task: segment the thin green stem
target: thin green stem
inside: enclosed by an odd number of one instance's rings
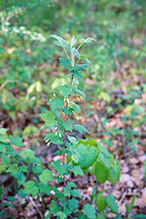
[[[82,44],[80,44],[77,49],[78,52],[79,50],[84,43]]]

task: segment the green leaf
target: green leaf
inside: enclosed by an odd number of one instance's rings
[[[111,210],[111,211],[116,212],[117,212],[118,209],[116,201],[113,195],[111,194],[107,197],[106,198],[106,202],[108,206]]]
[[[6,134],[6,131],[8,131],[4,128],[0,128],[0,134],[2,135]]]
[[[7,138],[1,135],[0,136],[0,143],[7,143],[6,139]]]
[[[78,50],[74,47],[73,50],[73,56],[75,56],[79,59],[81,55],[80,54]],[[70,54],[72,52],[72,48],[68,46],[66,46],[66,48],[69,52]]]
[[[65,67],[70,71],[71,71],[75,68],[72,66],[71,67],[71,62],[67,59],[63,58],[59,58],[60,64],[61,65]]]
[[[76,177],[78,175],[84,176],[83,170],[82,170],[80,166],[74,166],[74,168],[72,170]]]
[[[89,195],[91,200],[91,204],[92,204],[94,199],[96,195],[96,190],[94,185],[91,187],[93,188],[92,193],[93,194]]]
[[[53,166],[55,170],[57,170],[59,174],[58,178],[59,176],[61,181],[62,178],[62,175],[65,174],[66,174],[66,175],[70,173],[69,168],[70,170],[70,165],[66,163],[65,164],[61,164],[61,162],[62,161],[59,160],[51,162],[50,166]]]
[[[79,160],[79,166],[80,164],[82,168],[87,169],[94,164],[95,161],[97,157],[98,152],[97,148],[96,148],[93,146],[90,147],[90,145],[86,146],[84,144],[80,144],[76,146],[78,147],[77,148],[79,153],[81,157]]]
[[[74,129],[78,131],[79,131],[82,135],[84,131],[85,132],[90,133],[88,131],[84,126],[75,124],[74,127]]]
[[[57,215],[57,217],[58,215],[60,219],[66,219],[67,218],[65,213],[64,213],[60,211],[59,211]]]
[[[75,197],[79,197],[82,198],[81,194],[80,193],[77,189],[73,189],[72,191],[71,189],[71,195]]]
[[[104,183],[107,179],[107,168],[104,166],[98,161],[96,161],[95,166],[95,171],[94,169],[95,173],[95,175],[98,182],[99,180],[99,183]]]
[[[20,171],[27,172],[28,166],[24,165],[22,166],[20,166],[19,169]]]
[[[96,40],[90,37],[89,37],[85,39],[84,38],[80,40],[81,45],[82,44],[87,43],[92,43],[92,41],[96,41]]]
[[[57,214],[59,212],[57,211],[62,211],[62,207],[60,206],[58,206],[57,201],[55,201],[53,200],[50,205],[49,207],[50,207],[49,211],[49,215],[48,215],[47,219],[51,217],[48,217],[54,214]]]
[[[74,86],[72,86],[72,90],[80,96],[84,97],[85,99],[86,96],[83,92],[76,87]]]
[[[69,209],[70,208],[66,206],[66,207],[63,208],[63,212],[67,215],[71,214],[73,212]]]
[[[16,209],[16,207],[10,203],[6,202],[1,203],[2,205],[10,207]]]
[[[10,163],[10,158],[7,156],[3,154],[1,154],[2,163],[6,165],[9,165]]]
[[[89,204],[88,203],[84,206],[83,210],[84,210],[86,214],[89,219],[92,219],[96,218],[95,212],[96,214],[95,209],[95,208]]]
[[[22,172],[18,170],[19,171],[14,174],[11,175],[13,175],[15,179],[17,179],[19,186],[21,183],[21,185],[25,182],[26,178],[23,172]]]
[[[20,154],[25,158],[30,158],[34,159],[35,157],[35,152],[30,149],[25,149],[21,151]]]
[[[115,212],[115,213],[118,217],[113,218],[115,219],[122,219],[122,217],[119,213]]]
[[[64,196],[66,196],[70,198],[71,194],[71,190],[67,189],[69,188],[64,187],[63,189],[64,193]]]
[[[32,168],[32,170],[35,174],[38,173],[38,174],[42,173],[43,169],[41,166],[36,166]]]
[[[9,137],[10,142],[14,145],[18,147],[20,147],[24,145],[22,142],[22,138],[20,137],[15,137],[11,135]]]
[[[73,34],[73,37],[71,39],[71,48],[76,44],[77,40],[74,36]]]
[[[0,213],[0,217],[3,215],[6,210],[6,209],[2,210]]]
[[[16,163],[12,164],[10,164],[12,165],[8,168],[6,172],[10,172],[14,174],[15,174],[19,171],[18,164]]]
[[[70,73],[79,79],[83,78],[82,77],[82,76],[77,69],[75,69],[71,71],[72,72]]]
[[[138,214],[133,216],[132,216],[128,219],[132,218],[136,218],[145,219],[146,217],[146,215],[142,214]]]
[[[57,133],[47,133],[45,136],[44,141],[48,141],[46,142],[50,141],[54,144],[62,145],[63,143],[62,139],[60,139],[62,138],[57,135],[55,134]],[[53,146],[52,145],[52,147],[53,147]]]
[[[57,41],[58,39],[58,43],[55,42],[55,44],[62,47],[63,48],[65,48],[66,44],[66,41],[62,38],[56,35],[50,35],[50,37],[52,37],[56,39]]]
[[[97,193],[96,200],[96,206],[97,206],[99,211],[104,211],[105,208],[107,204],[106,203],[106,197],[104,196],[102,196],[104,191],[101,191],[98,195]]]
[[[74,198],[71,199],[67,202],[69,203],[68,206],[69,207],[71,211],[76,210],[78,207],[78,200],[77,200]]]
[[[77,106],[77,104],[73,102],[69,102],[69,107],[73,109],[76,113],[79,113],[80,112],[80,108],[78,104]]]
[[[84,139],[79,139],[78,144],[79,146],[80,143],[86,145],[84,146],[91,148],[89,147],[94,146],[97,150],[98,145],[95,139],[91,138],[92,139],[88,139],[82,140]]]
[[[48,185],[50,184],[45,185],[41,184],[39,184],[40,193],[46,194],[50,195],[51,190],[52,190],[51,186]]]
[[[104,215],[98,213],[98,214],[96,219],[106,219]]]
[[[115,167],[114,169],[110,168],[109,170],[108,168],[108,180],[113,183],[116,183],[114,182],[118,181],[118,175],[117,170]]]
[[[67,201],[63,199],[62,198],[61,203],[64,207],[67,206]]]
[[[76,184],[73,182],[67,182],[67,187],[72,188],[76,188]]]
[[[71,94],[72,96],[73,94],[73,93],[71,89],[70,90],[70,86],[69,86],[65,84],[66,85],[62,85],[57,88],[57,90],[61,91],[63,96],[65,97]]]
[[[134,193],[132,200],[130,204],[129,208],[130,212],[132,208],[133,208],[135,200],[136,195]]]
[[[111,164],[110,159],[105,156],[101,151],[98,156],[98,158],[101,164],[107,168],[108,170],[110,168]]]
[[[0,187],[0,199],[1,199],[3,191],[3,184],[1,184]]]
[[[39,175],[39,178],[42,183],[44,183],[44,185],[47,185],[48,181],[53,181],[54,179],[53,174],[52,176],[53,172],[47,169],[46,169],[44,170],[43,170],[42,174]]]
[[[130,210],[127,204],[125,204],[126,211],[127,213],[127,217],[129,214]]]
[[[67,137],[70,142],[75,145],[77,144],[77,139],[74,137],[68,135]]]
[[[120,176],[120,165],[118,160],[115,161],[114,159],[111,163],[111,166],[109,170],[108,168],[108,180],[112,182],[113,183],[114,183],[119,180]]]
[[[72,109],[70,107],[66,108],[68,107],[64,107],[62,110],[65,114],[69,114],[71,117],[72,113]]]
[[[54,112],[58,109],[59,109],[64,106],[64,100],[61,96],[60,98],[53,98],[49,100],[47,104],[51,106],[50,107],[52,111],[53,112]]]
[[[39,191],[39,190],[37,186],[36,186],[34,181],[29,181],[25,183],[24,184],[25,188],[24,188],[23,192],[27,194],[32,194],[34,197]]]
[[[72,132],[72,128],[70,124],[68,123],[63,123],[63,126],[66,131],[68,131]]]
[[[107,158],[111,158],[112,156],[108,150],[104,147],[101,145],[99,145],[99,147],[101,151]]]
[[[47,110],[46,109],[45,113],[41,114],[38,115],[45,121],[45,126],[52,127],[55,125],[55,115],[51,112]]]
[[[86,68],[92,66],[89,64],[75,64],[76,69],[80,71],[84,71]]]
[[[0,152],[6,153],[6,149],[7,143],[4,143],[0,142]]]

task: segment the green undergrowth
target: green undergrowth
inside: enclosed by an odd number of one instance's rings
[[[78,139],[77,136],[72,136],[73,129],[81,133],[88,133],[88,130],[78,122],[80,119],[79,115],[80,111],[80,107],[74,100],[76,96],[79,100],[86,97],[85,93],[81,90],[78,87],[86,68],[91,67],[91,62],[84,56],[80,54],[80,48],[85,44],[95,41],[93,38],[82,38],[78,43],[76,38],[73,36],[69,45],[67,43],[64,39],[56,35],[51,35],[50,37],[55,39],[54,43],[63,49],[66,58],[59,58],[60,65],[66,67],[68,74],[64,76],[68,78],[67,83],[59,86],[54,92],[53,96],[47,103],[51,109],[39,114],[39,115],[45,123],[44,127],[50,131],[45,136],[44,140],[48,146],[52,143],[58,145],[58,149],[55,153],[55,155],[63,155],[63,160],[58,159],[47,164],[47,167],[43,165],[41,158],[35,156],[35,153],[32,149],[24,148],[22,137],[15,137],[12,135],[7,135],[6,129],[2,128],[0,130],[0,153],[1,157],[0,172],[4,172],[10,174],[13,178],[15,185],[15,193],[24,198],[31,195],[36,199],[38,198],[44,207],[43,198],[46,195],[51,197],[51,202],[48,208],[44,210],[42,218],[48,219],[52,216],[61,219],[73,218],[76,219],[78,218],[83,219],[106,218],[107,211],[115,213],[115,218],[122,218],[118,213],[118,209],[116,201],[112,193],[105,195],[104,190],[98,194],[98,189],[94,187],[91,197],[90,203],[86,203],[82,209],[80,208],[79,201],[83,198],[79,191],[75,182],[67,180],[66,177],[70,174],[79,175],[82,177],[88,173],[95,175],[96,183],[105,183],[107,179],[113,184],[120,179],[120,165],[118,160],[104,147],[93,139]],[[143,215],[138,216],[128,217],[129,214],[134,204],[135,195],[129,207],[126,204],[127,218],[139,217]],[[9,199],[1,205],[15,207],[12,202],[11,204]],[[61,192],[57,187],[61,182],[63,187]],[[1,185],[0,195],[2,198],[3,192],[3,185]],[[3,209],[0,213],[2,217],[6,210]],[[35,89],[37,89],[38,84],[35,84]],[[19,152],[14,148],[20,148]],[[52,184],[52,181],[57,183]]]

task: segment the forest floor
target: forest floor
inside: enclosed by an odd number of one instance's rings
[[[146,81],[141,80],[137,75],[134,75],[132,79],[129,77],[126,81],[122,80],[119,87],[116,92],[111,90],[110,94],[112,101],[105,104],[105,101],[99,100],[95,98],[86,102],[86,106],[90,104],[90,109],[86,107],[84,101],[81,102],[81,108],[83,112],[81,116],[81,122],[88,130],[90,134],[85,137],[89,138],[94,137],[99,142],[105,146],[107,141],[107,149],[119,160],[121,167],[121,176],[119,181],[114,186],[111,182],[107,181],[103,184],[98,184],[98,192],[104,189],[106,194],[112,193],[115,197],[117,202],[119,215],[120,213],[124,219],[126,217],[126,213],[125,204],[130,205],[133,195],[136,194],[134,206],[129,215],[142,214],[146,214],[146,124],[134,127],[133,130],[139,134],[138,139],[135,144],[135,148],[131,149],[128,145],[127,140],[124,134],[122,134],[127,128],[132,126],[133,121],[129,119],[122,122],[120,118],[127,114],[126,102],[128,104],[128,99],[123,101],[119,109],[115,99],[120,98],[123,95],[127,95],[122,88],[125,84],[131,86],[131,81],[135,82],[135,86],[137,84],[146,83]],[[10,197],[14,197],[13,204],[14,208],[11,206],[0,206],[1,211],[6,208],[4,215],[5,219],[9,215],[13,215],[14,217],[10,216],[9,218],[21,219],[26,218],[32,219],[43,218],[48,212],[47,210],[52,199],[48,196],[43,196],[43,204],[38,198],[36,199],[28,195],[24,199],[15,193],[15,187],[13,178],[8,174],[2,172],[0,179],[0,184],[3,183],[3,194],[1,200],[3,203]],[[16,119],[9,118],[7,110],[0,110],[3,117],[1,121],[1,126],[7,129],[7,134],[11,134],[13,130],[19,127],[23,130],[28,126],[34,126],[34,120],[35,118],[38,122],[36,126],[40,128],[43,124],[41,119],[39,118],[37,110],[29,111],[22,113],[19,111],[15,111]],[[39,133],[32,134],[23,137],[24,148],[29,148],[35,145],[34,149],[36,154],[42,158],[44,167],[48,165],[51,161],[59,159],[62,160],[62,156],[57,155],[56,157],[53,153],[56,149],[51,148],[51,146],[47,147],[43,141],[44,136],[47,131],[43,127]],[[71,175],[67,176],[65,180],[76,182],[78,189],[84,199],[79,199],[79,204],[81,209],[88,201],[90,204],[90,196],[95,185],[95,177],[89,173],[84,176],[85,177]],[[146,107],[146,94],[144,93],[135,98],[134,103],[138,109],[141,105],[142,100]],[[108,135],[104,134],[111,130],[120,130],[121,132],[114,134],[114,131]],[[60,191],[64,188],[62,183],[58,184],[54,182]],[[114,218],[116,214],[112,213],[107,213],[107,218]],[[86,81],[90,86],[93,83],[91,79],[87,79]],[[102,119],[105,115],[107,119],[105,124],[102,123]],[[111,106],[112,110],[109,114],[108,109]],[[91,112],[89,116],[87,116],[87,112]],[[46,104],[47,100],[44,100],[44,105]],[[111,80],[108,85],[110,87]],[[139,115],[134,119],[138,119]],[[135,137],[133,133],[133,140]]]

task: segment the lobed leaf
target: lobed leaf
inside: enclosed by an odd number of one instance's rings
[[[73,189],[72,191],[71,189],[71,194],[72,196],[82,198],[82,197],[80,193],[77,189]]]
[[[35,156],[35,152],[30,149],[25,149],[21,151],[20,154],[25,158],[33,158],[34,160]]]
[[[23,192],[27,194],[32,194],[34,197],[39,191],[39,190],[34,181],[29,181],[25,183],[24,184],[25,188],[24,188]]]
[[[10,142],[14,145],[18,147],[20,147],[24,145],[22,142],[22,138],[20,137],[15,137],[11,135],[9,137]]]
[[[53,181],[54,179],[53,174],[52,176],[53,172],[47,169],[46,169],[41,172],[43,173],[39,175],[39,178],[41,182],[45,185],[47,185],[48,181]]]
[[[65,97],[71,94],[72,96],[73,94],[73,93],[70,87],[71,86],[66,85],[62,85],[56,89],[61,91],[63,96]]]
[[[55,115],[51,112],[47,110],[46,109],[45,113],[41,114],[38,115],[45,121],[45,125],[51,127],[53,127],[55,124]]]
[[[86,214],[89,219],[95,219],[96,217],[96,215],[95,208],[91,205],[87,203],[84,207],[83,210],[84,210]]]
[[[67,123],[63,123],[63,126],[66,131],[68,131],[72,132],[72,128],[70,124],[66,122]]]
[[[20,165],[19,170],[23,172],[27,172],[28,166],[24,165],[22,166],[21,167]]]
[[[16,163],[12,164],[10,166],[6,171],[7,172],[9,172],[15,174],[19,171],[18,164]]]
[[[60,98],[53,98],[49,100],[47,104],[51,106],[50,107],[52,111],[53,112],[54,112],[58,109],[59,109],[64,106],[64,100],[61,96]]]
[[[77,200],[74,198],[71,199],[67,202],[69,203],[68,206],[69,207],[71,211],[76,210],[78,207],[78,200]]]
[[[72,66],[71,65],[71,61],[70,63],[69,59],[61,58],[59,58],[60,64],[61,65],[68,69],[70,71],[71,71],[75,68]]]
[[[82,170],[80,166],[75,166],[72,170],[76,177],[78,175],[84,176],[83,170]]]

